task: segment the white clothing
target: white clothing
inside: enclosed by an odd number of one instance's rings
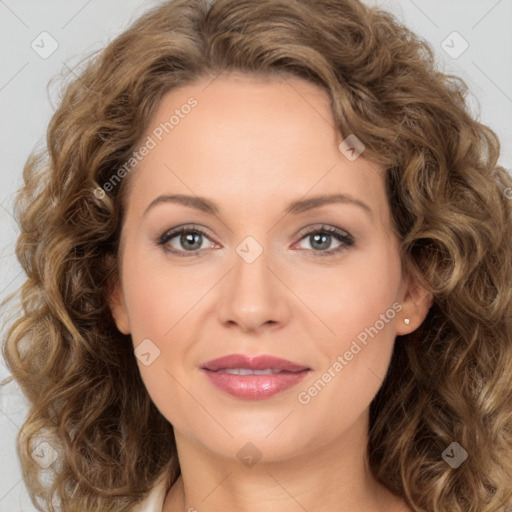
[[[162,512],[163,506],[167,492],[166,482],[167,476],[165,472],[157,482],[144,501],[139,503],[137,506],[133,508],[133,512]]]

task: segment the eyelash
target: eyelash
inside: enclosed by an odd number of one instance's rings
[[[333,250],[323,251],[304,249],[302,250],[312,251],[314,256],[325,257],[334,256],[347,249],[355,244],[354,238],[349,233],[334,227],[322,225],[307,231],[302,231],[299,235],[300,241],[310,235],[317,234],[326,234],[332,236],[342,243],[339,247]],[[199,227],[195,226],[185,226],[167,231],[160,236],[156,244],[162,247],[164,251],[182,257],[196,256],[206,249],[190,251],[178,251],[174,249],[169,249],[164,246],[173,238],[184,233],[191,233],[200,234],[209,239],[209,235]]]

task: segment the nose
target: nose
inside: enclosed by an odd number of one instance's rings
[[[234,255],[232,269],[222,282],[219,291],[219,300],[217,304],[217,314],[220,322],[227,326],[237,326],[244,332],[256,332],[262,329],[277,329],[283,326],[288,321],[290,314],[290,306],[289,302],[291,294],[286,285],[286,276],[280,274],[278,266],[272,262],[266,250],[257,255],[263,249],[253,241],[247,245],[241,244]]]

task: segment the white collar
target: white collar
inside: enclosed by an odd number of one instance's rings
[[[133,508],[133,512],[162,512],[163,506],[167,492],[167,488],[166,483],[168,475],[164,472],[155,484],[153,488],[143,501],[139,503]]]

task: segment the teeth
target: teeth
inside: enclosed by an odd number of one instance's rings
[[[277,369],[273,369],[255,370],[243,368],[235,368],[231,369],[222,369],[218,370],[218,373],[225,373],[235,375],[270,375],[274,374],[281,373],[282,370]]]

